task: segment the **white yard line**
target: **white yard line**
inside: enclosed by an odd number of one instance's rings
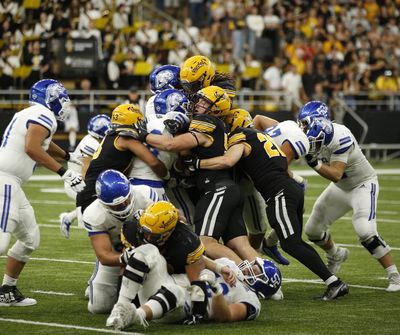
[[[43,205],[74,205],[76,204],[72,201],[67,201],[49,200],[30,200],[28,201],[32,204]]]
[[[311,279],[304,279],[286,278],[282,278],[282,281],[285,283],[300,283],[317,284],[326,285],[321,280]],[[349,287],[361,288],[365,289],[378,290],[385,290],[385,288],[383,287],[378,287],[362,285],[358,285],[348,284]]]
[[[41,326],[53,327],[71,329],[82,330],[87,331],[91,331],[103,333],[121,334],[138,335],[144,335],[143,333],[131,332],[122,331],[118,331],[110,329],[87,327],[75,325],[62,324],[58,323],[54,323],[40,322],[28,320],[20,319],[16,319],[0,318],[0,321],[14,323],[27,324]]]
[[[87,264],[94,265],[95,263],[96,262],[86,261],[72,260],[64,259],[60,259],[42,258],[38,258],[32,257],[28,260],[33,261],[31,260],[37,261],[56,262],[64,263],[83,264]],[[0,258],[7,258],[7,256],[0,256]]]
[[[73,296],[76,294],[72,293],[63,292],[49,291],[35,290],[31,290],[31,292],[35,293],[51,295],[68,296]]]

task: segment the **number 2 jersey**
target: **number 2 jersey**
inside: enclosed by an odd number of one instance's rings
[[[249,154],[241,158],[239,162],[239,166],[252,180],[256,189],[263,195],[264,199],[266,199],[278,192],[283,186],[289,183],[297,183],[287,173],[288,166],[286,156],[267,134],[252,128],[237,128],[229,135],[228,146],[230,147],[238,143],[242,143],[251,149]]]

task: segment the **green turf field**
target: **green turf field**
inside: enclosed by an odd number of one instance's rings
[[[153,324],[145,331],[139,327],[132,327],[121,333],[175,334],[179,332],[187,334],[331,334],[400,334],[400,293],[388,293],[383,290],[387,286],[386,273],[364,248],[360,246],[351,225],[349,214],[333,226],[332,232],[335,240],[349,248],[351,253],[341,270],[340,277],[350,284],[350,295],[333,302],[324,302],[313,299],[323,293],[325,287],[314,275],[292,258],[290,266],[281,268],[284,280],[283,285],[284,301],[263,301],[261,315],[256,321],[225,324],[206,324],[193,327],[174,325],[165,326]],[[113,333],[105,327],[106,315],[93,315],[86,311],[87,302],[84,298],[86,283],[91,274],[95,259],[85,232],[72,227],[70,240],[66,240],[60,233],[58,222],[59,213],[73,208],[73,203],[62,191],[62,182],[37,180],[25,185],[24,189],[36,212],[36,216],[41,232],[41,246],[34,254],[21,276],[18,286],[23,293],[39,300],[36,306],[20,308],[0,308],[0,335],[39,334],[81,334]],[[380,191],[377,215],[380,234],[391,245],[398,268],[400,266],[400,170],[395,174],[379,175]],[[306,218],[309,214],[313,203],[328,182],[320,177],[308,177],[309,185],[306,195]],[[400,169],[400,160],[374,166],[380,169]],[[4,271],[5,259],[3,255],[0,259],[1,279]],[[48,173],[40,169],[36,175]]]

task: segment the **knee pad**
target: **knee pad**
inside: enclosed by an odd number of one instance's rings
[[[362,240],[361,239],[361,243],[375,259],[379,259],[386,255],[391,249],[379,235],[375,235]]]
[[[318,234],[314,234],[305,232],[309,240],[319,246],[323,246],[329,241],[330,237],[331,236],[329,232],[325,232]]]
[[[29,259],[32,252],[39,248],[40,240],[40,236],[39,227],[35,226],[24,241],[17,240],[17,241],[13,246],[8,252],[7,255],[21,262],[26,263]]]
[[[157,318],[161,317],[170,311],[178,307],[184,305],[185,298],[185,294],[183,288],[173,284],[168,284],[162,287],[152,296],[148,300],[146,304],[150,306],[156,304],[160,305],[162,310],[162,315],[158,315]],[[153,311],[158,309],[152,308]]]
[[[128,263],[124,271],[123,276],[139,284],[143,284],[143,283],[146,279],[147,275],[150,271],[150,269],[146,263],[144,258],[142,254],[138,253],[135,253],[129,258]]]

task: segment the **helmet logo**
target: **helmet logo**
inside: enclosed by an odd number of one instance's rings
[[[160,89],[167,85],[168,84],[174,79],[174,75],[172,71],[168,70],[164,70],[166,71],[159,72],[155,79],[155,87],[156,89]]]
[[[206,59],[203,59],[201,60],[197,63],[195,67],[192,68],[192,73],[196,73],[200,68],[207,65],[207,63]]]
[[[182,95],[176,92],[171,94],[167,97],[166,105],[167,103],[167,110],[170,111],[176,111],[179,107],[183,99]]]
[[[46,92],[46,97],[45,99],[46,103],[49,103],[60,97],[63,93],[64,89],[57,83],[55,83],[48,86]]]

